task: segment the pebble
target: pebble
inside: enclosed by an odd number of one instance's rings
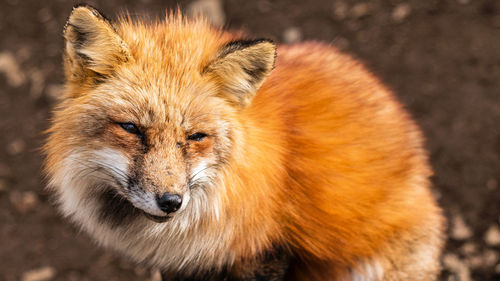
[[[478,248],[477,245],[471,242],[467,242],[460,248],[460,252],[467,256],[469,256],[477,253],[478,252]]]
[[[225,15],[223,9],[223,5],[221,0],[198,0],[191,3],[187,8],[187,12],[189,16],[194,17],[198,15],[202,15],[206,17],[212,25],[222,27],[225,23]]]
[[[47,96],[53,100],[58,100],[63,95],[64,91],[64,86],[59,84],[51,84],[47,86],[46,91]]]
[[[391,16],[392,16],[393,21],[397,22],[401,22],[405,20],[410,14],[411,12],[411,8],[410,4],[406,3],[400,3],[402,4],[398,4],[394,9]]]
[[[53,279],[56,273],[55,269],[53,267],[47,266],[31,270],[24,273],[23,274],[21,278],[21,281],[47,281]]]
[[[14,56],[11,52],[2,52],[0,55],[0,73],[2,73],[6,76],[8,85],[12,87],[19,87],[25,82],[26,78],[24,74],[20,69],[20,67]]]
[[[162,279],[161,274],[159,270],[154,270],[151,275],[151,277],[146,281],[162,281]]]
[[[25,143],[22,139],[15,139],[7,145],[7,153],[10,155],[16,155],[24,151],[25,149],[26,144]]]
[[[358,3],[351,8],[349,14],[351,18],[355,19],[359,19],[361,18],[369,15],[371,11],[371,7],[369,3]]]
[[[43,23],[47,22],[52,19],[52,15],[50,9],[46,8],[43,8],[38,11],[38,17],[39,21]]]
[[[450,233],[451,238],[455,239],[456,240],[465,240],[471,237],[472,237],[472,232],[469,226],[468,227],[464,220],[461,216],[458,215],[453,218],[452,224],[451,235]]]
[[[270,1],[265,0],[261,0],[257,2],[257,9],[262,13],[267,13],[271,11],[272,9],[272,5]]]
[[[493,250],[486,250],[480,255],[474,255],[466,257],[465,260],[466,262],[469,267],[474,269],[479,268],[484,268],[491,267],[497,264],[499,257],[497,252]]]
[[[290,27],[285,30],[283,34],[283,38],[286,43],[294,43],[299,42],[302,38],[302,33],[299,28],[294,27]]]
[[[489,267],[496,265],[499,259],[499,256],[497,252],[492,250],[486,250],[483,256],[483,258],[484,266]]]
[[[10,192],[9,197],[11,203],[19,213],[25,213],[34,209],[38,203],[39,201],[38,197],[36,193],[31,191],[26,191],[22,192],[17,190],[14,190]]]
[[[474,269],[481,267],[484,263],[484,261],[483,257],[478,255],[473,255],[475,256],[470,256],[465,259],[466,264],[471,268]]]
[[[499,246],[500,244],[500,230],[498,226],[494,225],[492,225],[487,231],[485,235],[484,239],[489,246]]]
[[[469,269],[464,262],[459,259],[457,255],[449,253],[443,256],[443,263],[446,268],[450,271],[456,274],[457,279],[455,280],[458,281],[471,281],[470,271]]]
[[[38,98],[41,94],[45,85],[45,77],[42,71],[41,71],[37,69],[33,69],[29,74],[31,83],[30,92],[31,99],[32,98]]]
[[[23,62],[29,60],[32,56],[32,51],[31,47],[27,46],[22,46],[21,48],[16,51],[16,53],[15,57],[19,59],[18,60],[19,62]]]
[[[348,15],[348,10],[349,12],[348,6],[346,3],[342,2],[336,2],[333,7],[333,18],[340,21],[344,20]]]

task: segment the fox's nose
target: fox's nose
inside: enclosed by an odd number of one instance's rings
[[[168,193],[164,193],[163,195],[158,197],[157,199],[157,203],[160,209],[164,212],[168,214],[168,213],[172,213],[178,210],[181,206],[182,202],[182,198],[180,195],[176,194]]]

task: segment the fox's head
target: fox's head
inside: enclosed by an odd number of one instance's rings
[[[124,16],[114,25],[93,8],[86,6],[74,7],[64,30],[65,46],[64,59],[66,90],[54,115],[47,146],[47,168],[52,187],[57,191],[64,213],[69,216],[83,216],[98,215],[101,220],[119,224],[142,214],[158,223],[179,215],[189,209],[192,214],[199,214],[199,210],[209,205],[209,193],[225,165],[233,155],[235,143],[244,142],[244,124],[239,115],[252,101],[254,95],[273,68],[276,51],[275,45],[270,40],[237,41],[228,34],[213,30],[201,21],[190,23],[178,16],[170,15],[165,23],[135,23]]]

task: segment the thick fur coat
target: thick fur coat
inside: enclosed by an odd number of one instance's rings
[[[62,213],[102,244],[136,260],[160,268],[168,280],[350,280],[435,280],[439,270],[438,259],[443,242],[443,218],[429,189],[430,170],[418,128],[391,93],[358,62],[327,45],[312,42],[278,47],[270,40],[248,40],[239,33],[230,33],[212,28],[203,19],[187,20],[179,14],[169,14],[164,21],[142,22],[123,15],[113,24],[90,6],[77,6],[71,13],[64,32],[66,89],[54,114],[45,150],[47,154],[46,169]],[[167,213],[158,207],[158,195],[177,194],[183,200],[175,212]]]

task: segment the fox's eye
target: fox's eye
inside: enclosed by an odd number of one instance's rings
[[[187,138],[188,140],[199,141],[203,140],[207,135],[204,133],[198,132],[188,136]]]
[[[119,124],[123,129],[129,133],[139,135],[141,135],[141,133],[135,124],[131,123],[119,123]]]

